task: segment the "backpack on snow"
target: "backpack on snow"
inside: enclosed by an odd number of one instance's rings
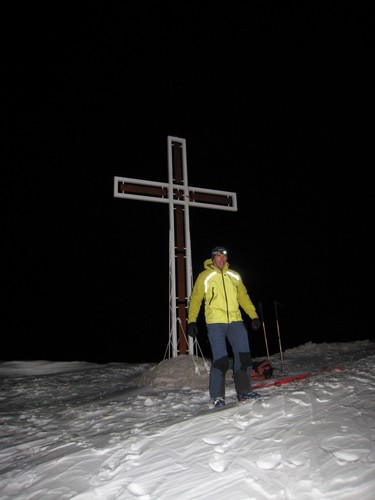
[[[251,375],[252,379],[260,380],[267,379],[272,377],[273,371],[272,363],[271,361],[267,359],[268,360],[257,361],[253,361],[252,366],[252,370]]]

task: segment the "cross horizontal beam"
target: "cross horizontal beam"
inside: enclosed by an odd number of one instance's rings
[[[114,176],[114,197],[156,202],[161,203],[169,203],[171,202],[175,205],[184,205],[188,204],[189,207],[195,207],[217,209],[231,211],[237,211],[237,198],[236,193],[232,192],[193,187],[184,188],[182,185],[151,181],[145,181],[133,178]],[[170,189],[172,189],[172,201],[169,196]]]

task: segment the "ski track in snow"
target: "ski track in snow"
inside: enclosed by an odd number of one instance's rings
[[[0,465],[0,499],[132,499],[249,499],[353,499],[354,495],[367,500],[374,499],[375,483],[375,395],[374,354],[362,359],[359,367],[353,359],[357,353],[340,354],[340,365],[345,364],[345,371],[325,373],[284,386],[264,388],[265,397],[218,411],[212,410],[202,413],[202,407],[208,407],[207,391],[189,389],[164,391],[150,388],[122,388],[129,371],[116,364],[102,369],[101,385],[96,383],[100,369],[63,373],[55,377],[39,376],[28,377],[25,390],[25,379],[17,376],[3,380],[0,393],[0,400],[6,400],[8,408],[1,410]],[[228,387],[227,400],[234,400],[234,387]],[[327,356],[336,364],[334,353],[327,349]],[[296,359],[301,360],[301,353],[296,351]],[[288,357],[293,362],[293,349]],[[310,361],[313,353],[307,351]]]

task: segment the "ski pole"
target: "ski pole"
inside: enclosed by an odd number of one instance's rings
[[[283,371],[284,367],[283,357],[281,344],[280,331],[278,317],[277,305],[277,301],[275,299],[274,301],[275,313],[276,319],[276,323],[278,335],[279,345],[280,352],[280,356],[282,368]]]
[[[264,318],[261,301],[259,304],[259,310],[262,323],[262,326],[264,334],[265,343],[267,355],[267,358],[270,359],[268,347],[267,337],[266,333],[266,329],[264,319]]]

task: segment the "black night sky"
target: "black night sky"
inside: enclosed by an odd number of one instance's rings
[[[231,266],[240,272],[256,307],[262,302],[271,353],[278,352],[273,300],[280,302],[279,319],[283,349],[309,342],[351,341],[374,338],[373,317],[374,254],[373,237],[374,95],[373,18],[368,5],[327,2],[321,7],[308,2],[253,2],[246,6],[236,2],[224,8],[187,5],[176,10],[175,3],[129,8],[120,3],[88,4],[86,10],[45,12],[42,19],[37,11],[24,12],[14,32],[8,76],[10,101],[11,188],[7,214],[11,234],[6,243],[11,265],[4,306],[7,326],[0,360],[28,359],[145,362],[162,360],[169,341],[168,205],[113,198],[113,177],[117,175],[167,183],[167,136],[186,138],[189,185],[237,192],[238,213],[196,208],[189,210],[194,279],[201,270],[211,248],[218,244],[228,246]],[[250,334],[253,355],[265,356],[263,333]],[[199,341],[204,351],[208,348],[204,324],[201,319]]]

